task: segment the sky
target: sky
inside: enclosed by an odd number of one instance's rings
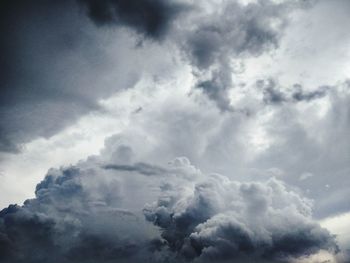
[[[350,30],[350,2],[346,0],[161,0],[3,0],[0,8],[0,263],[78,263],[145,262],[174,263],[231,262],[350,263]]]

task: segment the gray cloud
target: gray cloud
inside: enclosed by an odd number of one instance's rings
[[[153,0],[143,0],[139,1],[131,0],[104,0],[100,1],[92,0],[78,0],[87,6],[89,16],[98,24],[104,25],[105,24],[112,24],[128,26],[137,32],[143,34],[148,37],[159,39],[163,37],[167,32],[172,22],[181,11],[185,8],[185,4],[176,3],[175,1]]]
[[[127,63],[123,62],[123,68],[120,67],[121,62],[112,61],[109,40],[112,36],[94,28],[87,18],[79,13],[79,8],[74,1],[57,1],[53,0],[25,1],[16,0],[14,1],[2,1],[0,12],[0,30],[1,34],[0,47],[1,56],[0,63],[1,76],[0,81],[1,94],[0,105],[0,151],[13,152],[19,152],[21,144],[40,136],[49,137],[76,121],[79,117],[87,112],[100,109],[97,100],[106,97],[119,90],[132,86],[137,79],[137,70],[128,68]],[[123,40],[119,40],[118,50],[111,52],[120,57],[122,53],[127,54],[127,47]]]
[[[135,163],[134,165],[120,164],[109,164],[101,166],[105,169],[110,170],[112,170],[133,172],[137,172],[144,175],[162,175],[168,172],[167,171],[167,170],[161,167],[153,165],[148,165],[150,164],[139,162],[141,163]]]
[[[315,199],[315,215],[320,218],[349,210],[348,198],[349,150],[349,83],[345,82],[342,86],[322,86],[310,92],[299,84],[286,89],[272,80],[257,82],[264,101],[251,99],[264,109],[244,119],[236,114],[221,114],[236,109],[230,103],[229,94],[234,82],[231,59],[256,56],[277,47],[285,20],[280,15],[290,7],[265,1],[245,6],[234,2],[218,14],[203,16],[190,27],[191,17],[180,21],[174,20],[178,12],[170,8],[169,18],[155,30],[145,24],[118,17],[120,3],[110,1],[113,18],[102,23],[122,25],[152,39],[161,39],[174,23],[174,35],[168,38],[181,48],[192,65],[197,88],[214,101],[221,112],[202,101],[197,105],[193,99],[165,91],[160,103],[144,103],[130,119],[131,124],[119,134],[106,141],[107,146],[98,157],[92,157],[76,166],[51,171],[37,187],[35,199],[29,200],[22,206],[11,206],[0,213],[0,260],[6,262],[110,262],[117,258],[122,262],[169,262],[182,260],[209,261],[214,259],[229,260],[233,258],[245,262],[281,261],[315,253],[321,249],[338,251],[333,237],[311,219],[311,202],[295,190],[290,190],[285,184],[297,185],[309,196]],[[127,70],[107,71],[110,55],[117,51],[121,61],[128,61],[134,66],[123,45],[128,45],[134,41],[121,42],[121,51],[98,49],[106,43],[93,40],[106,38],[104,26],[98,30],[87,21],[81,22],[76,16],[77,7],[72,3],[74,14],[62,12],[62,17],[52,16],[47,7],[18,10],[10,4],[6,4],[16,15],[3,16],[2,21],[14,21],[15,30],[11,31],[2,23],[1,28],[10,37],[0,43],[3,51],[11,50],[0,64],[5,73],[1,79],[4,89],[3,103],[0,107],[0,150],[16,152],[20,148],[19,144],[40,136],[49,137],[68,125],[86,112],[100,109],[97,100],[133,84],[137,76]],[[172,162],[169,167],[160,166],[164,161],[179,155],[187,155],[207,171],[215,169],[237,179],[265,179],[264,171],[276,166],[286,184],[276,180],[260,183],[240,183],[224,177],[204,175],[183,157]],[[59,24],[54,32],[50,26],[42,30],[35,31],[45,20]],[[118,82],[103,82],[106,71],[117,75]],[[280,20],[282,28],[268,27],[270,17]],[[12,43],[22,51],[14,56],[8,43]],[[315,175],[303,181],[298,179],[306,172]],[[226,21],[232,23],[238,32],[228,30]],[[25,11],[29,13],[17,21],[13,18]],[[82,79],[76,80],[74,71],[78,67]],[[252,175],[246,172],[249,168],[260,173]],[[61,56],[69,60],[63,63],[57,62]],[[51,59],[51,47],[57,52]],[[267,103],[277,105],[279,107],[265,107]],[[24,28],[31,34],[20,34]],[[137,8],[130,19],[138,15]],[[119,138],[125,139],[119,148]],[[237,11],[237,16],[228,15]],[[20,43],[27,43],[25,49]]]
[[[313,100],[320,99],[326,96],[330,89],[330,86],[323,86],[319,87],[315,90],[311,91],[305,91],[302,86],[303,85],[298,84],[294,84],[291,88],[286,88],[280,87],[279,83],[272,79],[268,79],[266,80],[259,80],[256,82],[256,86],[263,94],[263,102],[266,104],[279,104],[287,102],[295,103],[300,102],[309,102]]]
[[[50,170],[46,177],[36,188],[36,198],[26,201],[23,206],[12,205],[0,212],[0,261],[5,262],[110,262],[117,259],[121,262],[141,262],[141,257],[147,256],[148,250],[151,250],[152,228],[148,226],[135,214],[131,211],[120,209],[123,197],[118,179],[111,177],[98,176],[93,170],[76,167],[70,167],[59,170]]]
[[[311,220],[311,205],[310,201],[301,197],[295,192],[289,190],[279,181],[272,179],[264,183],[238,183],[216,174],[190,186],[182,185],[172,185],[165,188],[160,199],[152,205],[147,206],[144,211],[146,218],[162,229],[162,236],[171,250],[190,260],[197,259],[207,261],[218,260],[216,261],[237,260],[259,262],[266,260],[287,261],[291,258],[295,258],[316,253],[321,249],[326,249],[336,253],[338,249],[330,233]]]
[[[292,95],[293,99],[296,101],[307,101],[307,102],[312,100],[321,98],[327,95],[327,91],[328,91],[330,87],[326,86],[322,86],[318,89],[314,91],[306,92],[302,90],[302,86],[298,84],[295,84],[293,88],[295,89],[295,90]]]
[[[261,169],[264,167],[278,167],[285,171],[294,171],[283,178],[289,183],[296,185],[308,192],[309,196],[316,200],[315,205],[315,216],[323,218],[330,215],[348,211],[350,207],[346,201],[347,200],[349,184],[347,178],[349,171],[349,138],[345,133],[349,128],[349,83],[346,81],[338,85],[334,86],[321,87],[320,91],[325,91],[327,96],[321,98],[315,97],[325,106],[321,107],[315,105],[310,107],[308,111],[298,110],[295,103],[289,95],[287,102],[282,104],[278,107],[273,109],[273,119],[265,127],[270,136],[275,139],[268,151],[254,161],[255,165]],[[310,172],[313,176],[304,181],[299,181],[300,175]],[[325,110],[320,115],[320,109]],[[320,94],[317,90],[315,94]]]
[[[219,175],[208,176],[194,171],[188,160],[182,156],[170,163],[168,168],[158,168],[164,171],[171,171],[152,178],[137,165],[121,165],[112,170],[98,169],[99,159],[90,159],[75,166],[50,170],[43,181],[37,185],[34,199],[26,200],[23,206],[11,205],[0,212],[0,260],[7,263],[28,262],[114,262],[176,262],[191,261],[197,258],[204,261],[215,258],[219,260],[248,258],[258,260],[296,258],[303,255],[317,253],[321,248],[337,253],[337,247],[332,236],[311,219],[311,205],[310,201],[287,189],[285,185],[275,179],[262,183],[239,183]],[[138,189],[138,194],[127,189],[131,184],[133,190]],[[124,176],[131,171],[135,172],[134,176]],[[155,167],[148,163],[140,167]],[[142,197],[142,193],[146,194],[146,198]],[[143,179],[148,179],[145,185]]]
[[[291,11],[296,7],[301,7],[301,5],[293,5],[288,1],[281,3],[277,3],[273,1],[258,1],[247,4],[243,4],[236,1],[227,1],[219,8],[213,7],[212,13],[203,15],[190,20],[191,26],[187,25],[191,30],[184,29],[182,44],[184,51],[194,68],[195,74],[199,79],[196,87],[203,91],[210,99],[214,101],[221,110],[232,110],[228,91],[235,86],[231,75],[235,73],[232,66],[232,60],[242,57],[254,57],[278,47],[279,41],[283,31],[288,21],[286,13]]]
[[[108,0],[104,1],[68,1],[42,0],[31,3],[19,1],[4,1],[1,10],[0,31],[5,37],[1,39],[0,48],[1,55],[0,68],[2,72],[0,83],[2,93],[0,111],[0,152],[20,152],[22,144],[39,137],[47,138],[73,123],[87,112],[100,110],[99,99],[107,97],[116,92],[133,86],[138,79],[141,73],[152,68],[152,61],[146,53],[139,55],[142,46],[135,50],[135,38],[126,32],[109,30],[104,27],[96,27],[90,20],[100,24],[108,24],[126,27],[147,38],[154,39],[166,38],[163,52],[169,55],[168,47],[174,45],[181,50],[192,66],[197,80],[196,87],[213,100],[221,111],[230,111],[234,108],[230,104],[229,92],[233,85],[231,60],[238,57],[257,56],[277,46],[286,21],[285,13],[297,6],[289,3],[276,4],[272,1],[260,1],[246,5],[233,1],[208,14],[204,11],[202,4],[190,5],[182,2],[157,0],[133,1]],[[91,20],[81,11],[81,3],[85,7]],[[138,59],[144,62],[147,55],[147,63],[138,64]]]

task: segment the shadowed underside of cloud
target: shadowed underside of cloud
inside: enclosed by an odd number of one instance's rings
[[[161,169],[164,173],[157,167],[153,177],[147,176],[147,185],[134,178],[144,174],[138,165],[118,165],[118,169],[108,170],[97,168],[93,162],[57,170],[51,169],[44,180],[36,187],[36,198],[26,201],[23,206],[12,205],[0,212],[0,260],[7,263],[28,262],[176,262],[240,260],[288,262],[288,260],[315,253],[322,249],[337,253],[337,246],[332,235],[311,219],[311,203],[286,187],[283,183],[274,179],[259,183],[239,183],[218,175],[206,175],[196,172],[186,158],[182,157],[171,163],[170,167]],[[136,184],[137,193],[127,191],[128,184]],[[149,196],[148,201],[139,199],[142,192]],[[144,164],[149,172],[156,166]],[[122,175],[124,171],[133,172],[133,176]],[[129,204],[142,202],[138,207]]]
[[[117,165],[119,164],[112,164],[104,165],[103,168],[109,170],[125,171],[132,172],[137,172],[144,175],[160,175],[164,174],[168,171],[167,170],[161,167],[156,166],[147,164],[145,163],[137,163],[133,165],[123,164]]]
[[[101,25],[112,24],[126,26],[130,27],[137,32],[149,37],[156,39],[162,39],[167,32],[172,22],[180,12],[184,9],[185,5],[174,2],[176,1],[158,0],[78,0],[87,6],[89,16],[95,23]]]
[[[74,1],[40,0],[36,1],[7,0],[1,1],[0,10],[0,75],[0,152],[20,152],[20,145],[38,137],[50,137],[76,121],[80,117],[88,112],[99,109],[98,100],[119,90],[127,88],[133,84],[135,79],[130,73],[119,68],[119,62],[111,61],[110,54],[107,56],[109,43],[105,34],[101,31],[97,31],[85,16],[79,13],[79,7]],[[121,39],[117,50],[113,50],[113,54],[120,57],[123,47]],[[115,79],[112,84],[109,80],[112,72]],[[128,67],[123,62],[123,69]]]

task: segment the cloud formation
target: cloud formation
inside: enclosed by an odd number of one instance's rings
[[[278,3],[270,0],[258,1],[247,4],[236,1],[227,1],[214,5],[206,1],[193,3],[182,1],[144,0],[140,1],[110,0],[97,1],[93,0],[65,1],[44,0],[31,3],[18,0],[14,1],[6,1],[2,4],[0,26],[1,34],[7,37],[1,38],[0,49],[1,55],[0,68],[2,72],[0,83],[2,92],[0,111],[0,152],[20,153],[22,144],[40,137],[48,138],[70,125],[89,112],[101,110],[98,101],[119,91],[133,87],[142,74],[159,75],[159,72],[151,72],[153,60],[157,60],[156,56],[149,56],[148,48],[160,45],[158,52],[159,57],[185,58],[187,64],[191,65],[195,81],[194,86],[214,102],[221,111],[233,111],[229,91],[235,86],[234,81],[232,62],[237,58],[258,56],[277,47],[288,18],[287,13],[302,6],[299,1],[285,1]],[[137,44],[139,36],[152,40]],[[172,67],[170,60],[162,68]],[[110,27],[101,27],[95,25],[110,25]]]
[[[57,158],[73,164],[66,146],[77,139],[94,145],[89,139],[96,133],[94,120],[108,116],[104,121],[115,128],[118,133],[106,140],[106,146],[100,153],[72,166],[50,170],[42,182],[37,185],[34,199],[27,200],[23,206],[11,205],[0,212],[0,260],[6,263],[33,262],[212,262],[297,262],[310,259],[321,250],[334,255],[338,250],[335,237],[316,222],[313,215],[318,219],[349,210],[349,129],[350,81],[332,85],[308,86],[300,80],[289,86],[281,81],[279,73],[246,75],[236,69],[236,63],[260,63],[269,53],[277,50],[291,15],[296,9],[304,6],[303,1],[194,1],[190,4],[178,1],[149,0],[133,1],[115,0],[95,1],[91,0],[63,1],[46,0],[30,3],[16,0],[2,4],[0,31],[6,38],[0,39],[0,60],[2,96],[0,102],[0,152],[19,152],[21,144],[39,137],[50,138],[91,110],[99,116],[87,119],[88,125],[71,128],[70,141],[63,136],[46,149],[44,140],[32,145],[31,155],[24,155],[1,170],[2,189],[33,173],[30,166],[50,167],[44,160]],[[75,150],[76,155],[87,156],[83,147]],[[6,203],[14,197],[6,195],[17,188],[13,187],[5,194]],[[164,167],[167,161],[177,156],[189,156],[177,158]],[[50,153],[59,145],[61,152]],[[258,71],[260,66],[253,65],[250,69]],[[104,100],[116,92],[119,96]],[[315,205],[303,195],[315,199]],[[28,189],[27,181],[23,180],[22,185]],[[290,44],[297,46],[301,38]],[[280,179],[266,179],[273,175]],[[213,171],[226,175],[209,174]]]
[[[89,113],[101,111],[100,101],[120,91],[134,87],[142,74],[161,74],[158,65],[163,63],[162,68],[172,69],[173,65],[169,62],[172,54],[156,43],[145,43],[142,48],[137,48],[135,35],[130,34],[130,29],[122,30],[118,26],[111,29],[96,26],[83,9],[81,4],[74,0],[62,1],[50,0],[28,1],[14,0],[6,0],[1,3],[0,16],[0,34],[3,36],[0,41],[0,69],[2,73],[0,79],[1,96],[0,101],[0,152],[19,153],[23,144],[38,138],[49,138],[76,122],[83,116]],[[161,1],[153,8],[154,1],[144,1],[144,7],[149,6],[150,12],[160,13],[157,22],[167,24],[167,16],[161,17],[162,12],[174,7],[175,16],[175,5]],[[152,20],[145,29],[150,30],[149,34],[160,34],[167,25],[152,26]],[[137,2],[123,1],[122,6],[129,10]],[[110,5],[109,1],[96,1],[97,5],[106,6]],[[137,4],[137,10],[133,17],[137,20],[141,10]],[[130,14],[123,12],[125,19],[130,19]],[[154,17],[152,13],[146,15],[151,21]],[[164,53],[161,57],[154,56],[153,53]],[[136,24],[142,27],[143,19]],[[147,56],[147,64],[143,63]]]
[[[263,99],[264,103],[269,104],[280,104],[286,102],[290,102],[294,103],[299,102],[309,102],[313,100],[320,99],[326,96],[329,91],[331,87],[327,86],[321,86],[314,90],[310,91],[305,91],[301,84],[295,84],[289,88],[281,88],[279,83],[272,79],[265,80],[259,80],[255,83],[258,90],[262,91],[263,95]]]
[[[216,103],[220,110],[225,111],[234,109],[230,103],[229,90],[235,87],[234,80],[234,69],[232,65],[234,60],[239,58],[255,57],[278,47],[280,39],[288,21],[288,12],[292,12],[295,8],[299,8],[303,6],[297,1],[293,5],[291,1],[279,2],[269,1],[258,1],[250,2],[245,4],[238,1],[224,1],[220,7],[214,4],[209,13],[204,11],[190,20],[184,25],[183,32],[179,33],[182,37],[180,44],[190,62],[193,66],[195,75],[198,79],[196,86],[200,90]]]
[[[267,260],[276,260],[285,261],[305,255],[313,254],[322,249],[328,250],[333,253],[337,252],[337,246],[332,235],[311,219],[311,202],[289,189],[281,182],[274,179],[259,183],[239,183],[220,175],[204,175],[192,166],[186,157],[176,159],[164,168],[157,168],[152,178],[141,169],[139,164],[122,166],[112,170],[99,169],[99,160],[92,158],[75,166],[50,170],[43,181],[36,186],[36,198],[25,201],[23,206],[11,205],[0,212],[0,259],[4,262],[112,262],[116,260],[120,262],[191,262],[195,260],[205,261],[215,259],[220,261],[245,259],[260,262]],[[130,192],[130,185],[139,192]],[[148,163],[142,166],[154,167]]]
[[[322,249],[329,249],[334,252],[338,250],[332,236],[327,231],[311,220],[311,206],[310,201],[301,197],[296,193],[288,189],[279,181],[272,179],[264,183],[240,183],[232,181],[219,175],[214,175],[196,183],[190,187],[185,185],[167,185],[158,201],[144,210],[147,219],[161,228],[163,237],[170,249],[190,260],[199,259],[204,262],[215,260],[220,262],[235,259],[243,262],[280,261],[287,261],[292,258],[313,254]]]
[[[1,96],[0,101],[0,152],[19,152],[22,144],[38,137],[48,138],[74,122],[80,117],[88,112],[99,110],[98,100],[115,92],[130,87],[137,79],[137,74],[124,63],[122,70],[120,66],[121,62],[112,59],[112,53],[121,59],[123,53],[128,54],[127,45],[121,37],[116,43],[119,49],[115,50],[110,46],[108,38],[104,32],[96,30],[80,12],[74,1],[62,1],[46,0],[34,1],[6,0],[1,2],[0,17],[0,32],[1,36],[0,45],[0,69],[2,73],[0,79]],[[100,40],[105,37],[104,41]]]
[[[110,24],[128,26],[137,32],[149,37],[156,39],[160,39],[167,33],[172,22],[181,11],[185,8],[184,4],[177,3],[176,1],[156,0],[143,0],[139,1],[135,0],[104,0],[100,1],[92,0],[78,0],[85,4],[88,10],[88,15],[96,24],[101,25]]]

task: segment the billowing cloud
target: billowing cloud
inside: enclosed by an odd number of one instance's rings
[[[97,176],[92,170],[75,167],[70,167],[59,170],[50,170],[45,179],[37,186],[35,199],[27,200],[23,206],[12,205],[1,211],[0,220],[0,234],[1,238],[0,261],[5,262],[90,262],[94,261],[109,262],[116,259],[121,262],[142,262],[140,256],[146,256],[152,245],[152,236],[156,237],[156,230],[152,235],[152,227],[146,225],[141,218],[130,211],[120,208],[123,198],[121,184],[118,178],[112,176],[106,177],[101,175]]]
[[[265,260],[285,260],[315,253],[321,249],[329,249],[333,251],[338,251],[333,238],[326,230],[311,220],[311,205],[310,201],[301,197],[295,192],[289,190],[279,181],[272,179],[264,183],[240,183],[232,181],[219,175],[213,175],[191,185],[172,185],[171,183],[164,188],[161,198],[144,210],[147,219],[161,228],[163,237],[170,249],[188,259],[199,259],[205,261],[225,261],[235,259],[244,262],[259,262]]]
[[[332,235],[326,230],[320,227],[311,217],[311,202],[288,188],[281,182],[275,179],[259,183],[240,183],[219,175],[205,175],[191,165],[187,158],[182,157],[170,162],[168,167],[156,168],[154,173],[148,172],[156,166],[148,164],[123,165],[115,166],[112,170],[100,169],[100,157],[93,157],[72,167],[50,170],[43,181],[36,186],[36,198],[25,201],[23,206],[11,205],[0,212],[0,259],[4,262],[114,262],[178,262],[199,260],[239,260],[245,258],[260,262],[266,259],[287,261],[305,255],[313,254],[322,249],[337,253],[337,246]]]
[[[11,205],[0,212],[0,261],[5,263],[38,262],[69,263],[116,262],[318,262],[328,257],[347,263],[347,247],[342,243],[340,256],[336,240],[341,240],[319,225],[316,220],[349,211],[349,174],[350,82],[326,83],[308,86],[303,80],[307,73],[299,73],[301,79],[284,81],[279,78],[288,69],[275,57],[283,55],[293,57],[288,47],[302,45],[304,37],[292,32],[287,40],[282,37],[289,22],[298,23],[309,13],[305,8],[301,14],[293,13],[309,1],[288,0],[220,1],[102,0],[59,1],[43,0],[38,2],[6,1],[1,5],[0,30],[5,37],[0,40],[1,97],[0,102],[0,152],[19,152],[22,144],[39,137],[46,138],[32,143],[25,155],[2,155],[6,160],[1,168],[1,189],[6,191],[1,201],[8,204],[18,190],[29,192],[38,166],[42,171],[53,165],[48,160],[55,159],[54,166],[74,162],[93,153],[97,154],[73,165],[49,170],[45,178],[36,187],[35,198],[25,201],[23,205]],[[49,138],[88,113],[94,112],[84,122],[55,138]],[[70,151],[72,141],[83,141],[85,146]],[[335,48],[346,57],[347,43]],[[314,11],[321,18],[327,8],[323,7]],[[279,46],[282,40],[292,42],[280,50]],[[91,138],[99,136],[97,147]],[[323,6],[325,1],[311,1]],[[101,152],[104,137],[109,135]],[[319,26],[309,22],[312,28]],[[13,186],[20,180],[20,186]]]

